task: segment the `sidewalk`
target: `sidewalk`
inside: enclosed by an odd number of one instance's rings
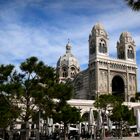
[[[124,137],[121,139],[113,137],[109,137],[111,138],[107,137],[103,140],[140,140],[140,137]]]
[[[121,139],[113,137],[107,137],[103,139],[106,140],[140,140],[140,137],[124,137]],[[88,139],[82,138],[84,139],[80,138],[80,140],[90,140],[92,139]],[[93,138],[93,140],[94,140],[94,139]]]

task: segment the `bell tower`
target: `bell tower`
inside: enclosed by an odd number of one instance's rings
[[[99,74],[100,71],[99,66],[99,60],[103,60],[108,59],[108,36],[105,30],[104,31],[104,27],[99,23],[97,23],[92,29],[91,34],[89,36],[89,99],[96,99],[94,98],[98,95],[99,89],[99,77],[100,79]]]
[[[96,59],[96,58],[101,57],[107,57],[108,55],[108,36],[102,25],[99,23],[97,23],[93,28],[90,35],[89,36],[89,62]]]
[[[123,32],[120,36],[120,38],[118,42],[117,43],[117,55],[118,59],[122,59],[130,61],[134,61],[135,63],[136,59],[136,56],[135,43],[131,36],[132,35],[128,32]]]

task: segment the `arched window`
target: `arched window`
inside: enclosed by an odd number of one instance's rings
[[[120,47],[118,55],[119,60],[120,59],[124,59],[125,57],[124,48]]]
[[[73,67],[71,67],[71,77],[74,78],[76,74],[76,69]]]
[[[99,43],[99,52],[102,53],[107,53],[107,46],[105,40],[101,39]]]
[[[94,54],[96,51],[96,46],[94,42],[92,41],[90,45],[90,54]]]
[[[68,75],[67,68],[65,67],[62,68],[62,73],[63,77],[67,77]]]
[[[134,59],[134,52],[132,47],[130,46],[129,45],[127,52],[127,54],[128,58],[133,59]]]
[[[99,43],[99,52],[102,52],[102,45],[103,44]]]

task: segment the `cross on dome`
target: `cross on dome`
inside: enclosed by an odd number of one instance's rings
[[[70,44],[70,39],[68,37],[68,42],[66,46],[66,53],[71,53],[71,48],[72,48]]]

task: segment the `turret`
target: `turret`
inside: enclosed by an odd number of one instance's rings
[[[136,56],[135,43],[133,39],[132,38],[131,34],[128,32],[123,32],[120,36],[120,38],[118,42],[117,43],[117,55],[118,59],[130,60],[131,61],[136,61]]]
[[[102,56],[104,57],[108,56],[108,36],[105,30],[101,24],[99,23],[97,23],[92,29],[91,34],[89,36],[89,60],[91,60],[97,58],[98,56]]]

